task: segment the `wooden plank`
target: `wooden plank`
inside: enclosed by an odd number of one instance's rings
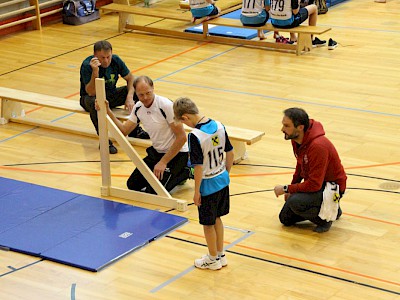
[[[130,24],[126,24],[125,26],[125,30],[134,30],[161,35],[173,37],[199,41],[204,41],[204,37],[200,34],[181,31],[174,30],[164,29],[153,27],[143,26]]]
[[[85,136],[94,138],[98,138],[94,128],[88,128],[80,126],[75,126],[61,123],[57,122],[53,122],[25,117],[17,117],[15,118],[10,118],[10,122],[11,122],[33,126],[37,126],[43,128],[60,131],[68,133],[77,134]],[[131,144],[135,146],[148,147],[152,145],[151,141],[137,138],[127,137],[127,139]],[[115,139],[111,137],[111,140],[115,141]]]
[[[106,12],[112,12],[125,13],[145,16],[159,18],[164,19],[162,18],[181,21],[191,23],[191,14],[183,12],[168,10],[150,8],[146,8],[126,5],[121,4],[113,3],[101,7],[100,9]]]

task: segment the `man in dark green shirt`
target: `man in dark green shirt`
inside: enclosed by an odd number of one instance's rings
[[[133,83],[134,77],[126,65],[119,56],[112,53],[112,47],[109,41],[99,41],[94,44],[94,54],[86,58],[81,65],[80,74],[80,104],[84,109],[90,113],[90,118],[98,134],[98,125],[97,112],[95,108],[96,91],[95,90],[95,78],[103,78],[105,82],[106,97],[111,108],[123,105],[130,113],[138,99],[134,92]],[[149,139],[149,135],[138,125],[136,129],[129,136],[145,139]],[[127,82],[127,86],[117,87],[116,85],[120,75]],[[114,154],[118,152],[116,147],[109,140],[109,150],[110,154]]]

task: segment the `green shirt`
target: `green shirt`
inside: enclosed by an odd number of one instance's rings
[[[116,86],[119,76],[124,77],[128,75],[130,71],[124,62],[120,58],[118,55],[113,54],[112,57],[111,64],[106,68],[99,67],[99,78],[104,78],[105,82],[106,95],[114,94],[116,91]],[[81,66],[80,71],[80,97],[88,95],[85,89],[86,85],[90,82],[92,74],[92,69],[90,65],[90,62],[94,55],[91,55],[84,60]]]

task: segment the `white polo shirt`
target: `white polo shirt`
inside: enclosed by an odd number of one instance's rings
[[[176,138],[169,124],[174,123],[173,103],[170,99],[156,95],[152,105],[148,108],[145,107],[142,102],[138,101],[135,105],[129,118],[129,120],[135,123],[141,122],[148,133],[152,142],[153,147],[160,153],[165,153],[170,149]],[[186,142],[180,151],[181,152],[188,152],[188,146]],[[165,116],[161,113],[164,112]]]

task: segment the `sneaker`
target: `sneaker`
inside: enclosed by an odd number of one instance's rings
[[[209,257],[208,255],[205,255],[200,258],[201,259],[196,259],[194,262],[194,266],[198,268],[203,269],[218,270],[222,268],[222,266],[219,258],[216,258],[218,259],[212,261]]]
[[[326,45],[326,40],[319,40],[316,36],[312,42],[313,47],[321,47]]]
[[[314,230],[314,232],[321,233],[329,231],[332,224],[332,221],[328,222],[326,223],[328,224],[322,225],[318,225]]]
[[[340,220],[338,219],[341,217],[342,213],[342,211],[340,207],[338,209],[338,213],[336,219],[336,220]]]
[[[291,44],[290,40],[282,36],[281,36],[277,38],[276,39],[276,43],[289,44]]]
[[[328,49],[331,50],[335,49],[337,46],[337,42],[330,38],[328,44]]]
[[[127,136],[142,139],[150,139],[150,137],[148,133],[141,128],[143,127],[138,126]]]
[[[219,256],[219,259],[222,267],[224,267],[228,265],[227,259],[224,253],[222,256]]]
[[[109,143],[109,153],[112,154],[116,154],[118,151],[116,147],[111,143],[110,145]]]

